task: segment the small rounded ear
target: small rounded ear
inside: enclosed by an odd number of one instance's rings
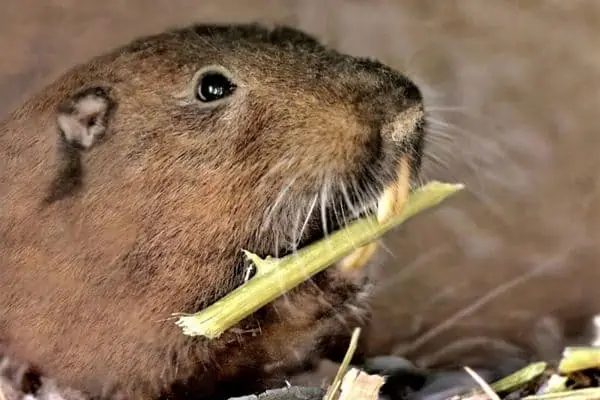
[[[82,156],[80,150],[87,150],[101,141],[105,136],[113,113],[116,108],[116,102],[111,96],[110,88],[99,86],[94,86],[79,91],[61,103],[58,107],[56,120],[59,132],[59,138],[57,146],[57,169],[42,204],[49,204],[73,194],[82,186],[83,170]]]
[[[97,86],[81,90],[60,104],[58,108],[57,123],[59,129],[59,133],[66,143],[80,150],[87,150],[104,138],[110,122],[110,118],[114,110],[116,103],[110,95],[110,89],[106,87]]]

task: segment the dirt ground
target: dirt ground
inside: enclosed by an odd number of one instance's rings
[[[4,0],[0,20],[0,113],[4,113],[37,88],[72,64],[138,35],[193,21],[278,21],[301,27],[343,51],[375,57],[404,71],[422,86],[431,114],[430,156],[426,165],[427,177],[465,182],[469,190],[436,211],[419,217],[388,239],[388,248],[395,254],[382,253],[375,271],[385,278],[378,290],[374,328],[368,333],[367,344],[373,353],[395,352],[409,356],[424,365],[436,365],[476,347],[492,352],[523,346],[538,356],[556,355],[561,348],[563,336],[579,333],[580,323],[599,310],[600,254],[599,130],[600,94],[600,1],[591,0],[547,1],[415,0],[111,0],[104,2],[88,0]]]

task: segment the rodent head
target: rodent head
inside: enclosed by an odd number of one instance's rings
[[[408,78],[375,61],[343,55],[318,43],[315,39],[285,26],[269,29],[255,25],[227,26],[191,26],[141,39],[78,68],[67,80],[54,86],[66,94],[57,113],[61,145],[58,173],[47,202],[68,201],[111,209],[114,216],[133,224],[149,240],[180,235],[177,246],[180,255],[202,263],[223,265],[223,259],[233,260],[230,271],[222,271],[217,281],[221,295],[243,280],[242,248],[261,255],[281,256],[316,240],[361,213],[372,211],[385,185],[395,180],[399,161],[407,157],[415,177],[419,168],[423,143],[424,113],[421,92]]]

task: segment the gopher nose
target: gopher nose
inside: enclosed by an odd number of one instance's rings
[[[425,115],[423,105],[420,101],[410,101],[407,107],[402,109],[393,116],[390,122],[383,127],[382,132],[382,136],[394,142],[401,142],[411,138],[409,137],[419,132],[424,125]]]
[[[403,96],[407,101],[407,103],[412,104],[417,104],[422,103],[423,99],[422,94],[418,86],[407,78],[403,78],[399,85],[403,88]]]
[[[398,75],[395,80],[393,89],[395,93],[392,107],[388,108],[387,118],[387,122],[382,128],[381,133],[384,139],[398,142],[405,140],[415,132],[419,131],[424,124],[425,115],[424,110],[423,97],[421,91],[418,86],[409,79],[402,75]]]

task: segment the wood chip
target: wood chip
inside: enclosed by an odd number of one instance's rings
[[[344,376],[340,389],[340,395],[337,400],[377,400],[379,397],[379,391],[385,382],[384,378],[378,375],[370,375],[352,367]]]

